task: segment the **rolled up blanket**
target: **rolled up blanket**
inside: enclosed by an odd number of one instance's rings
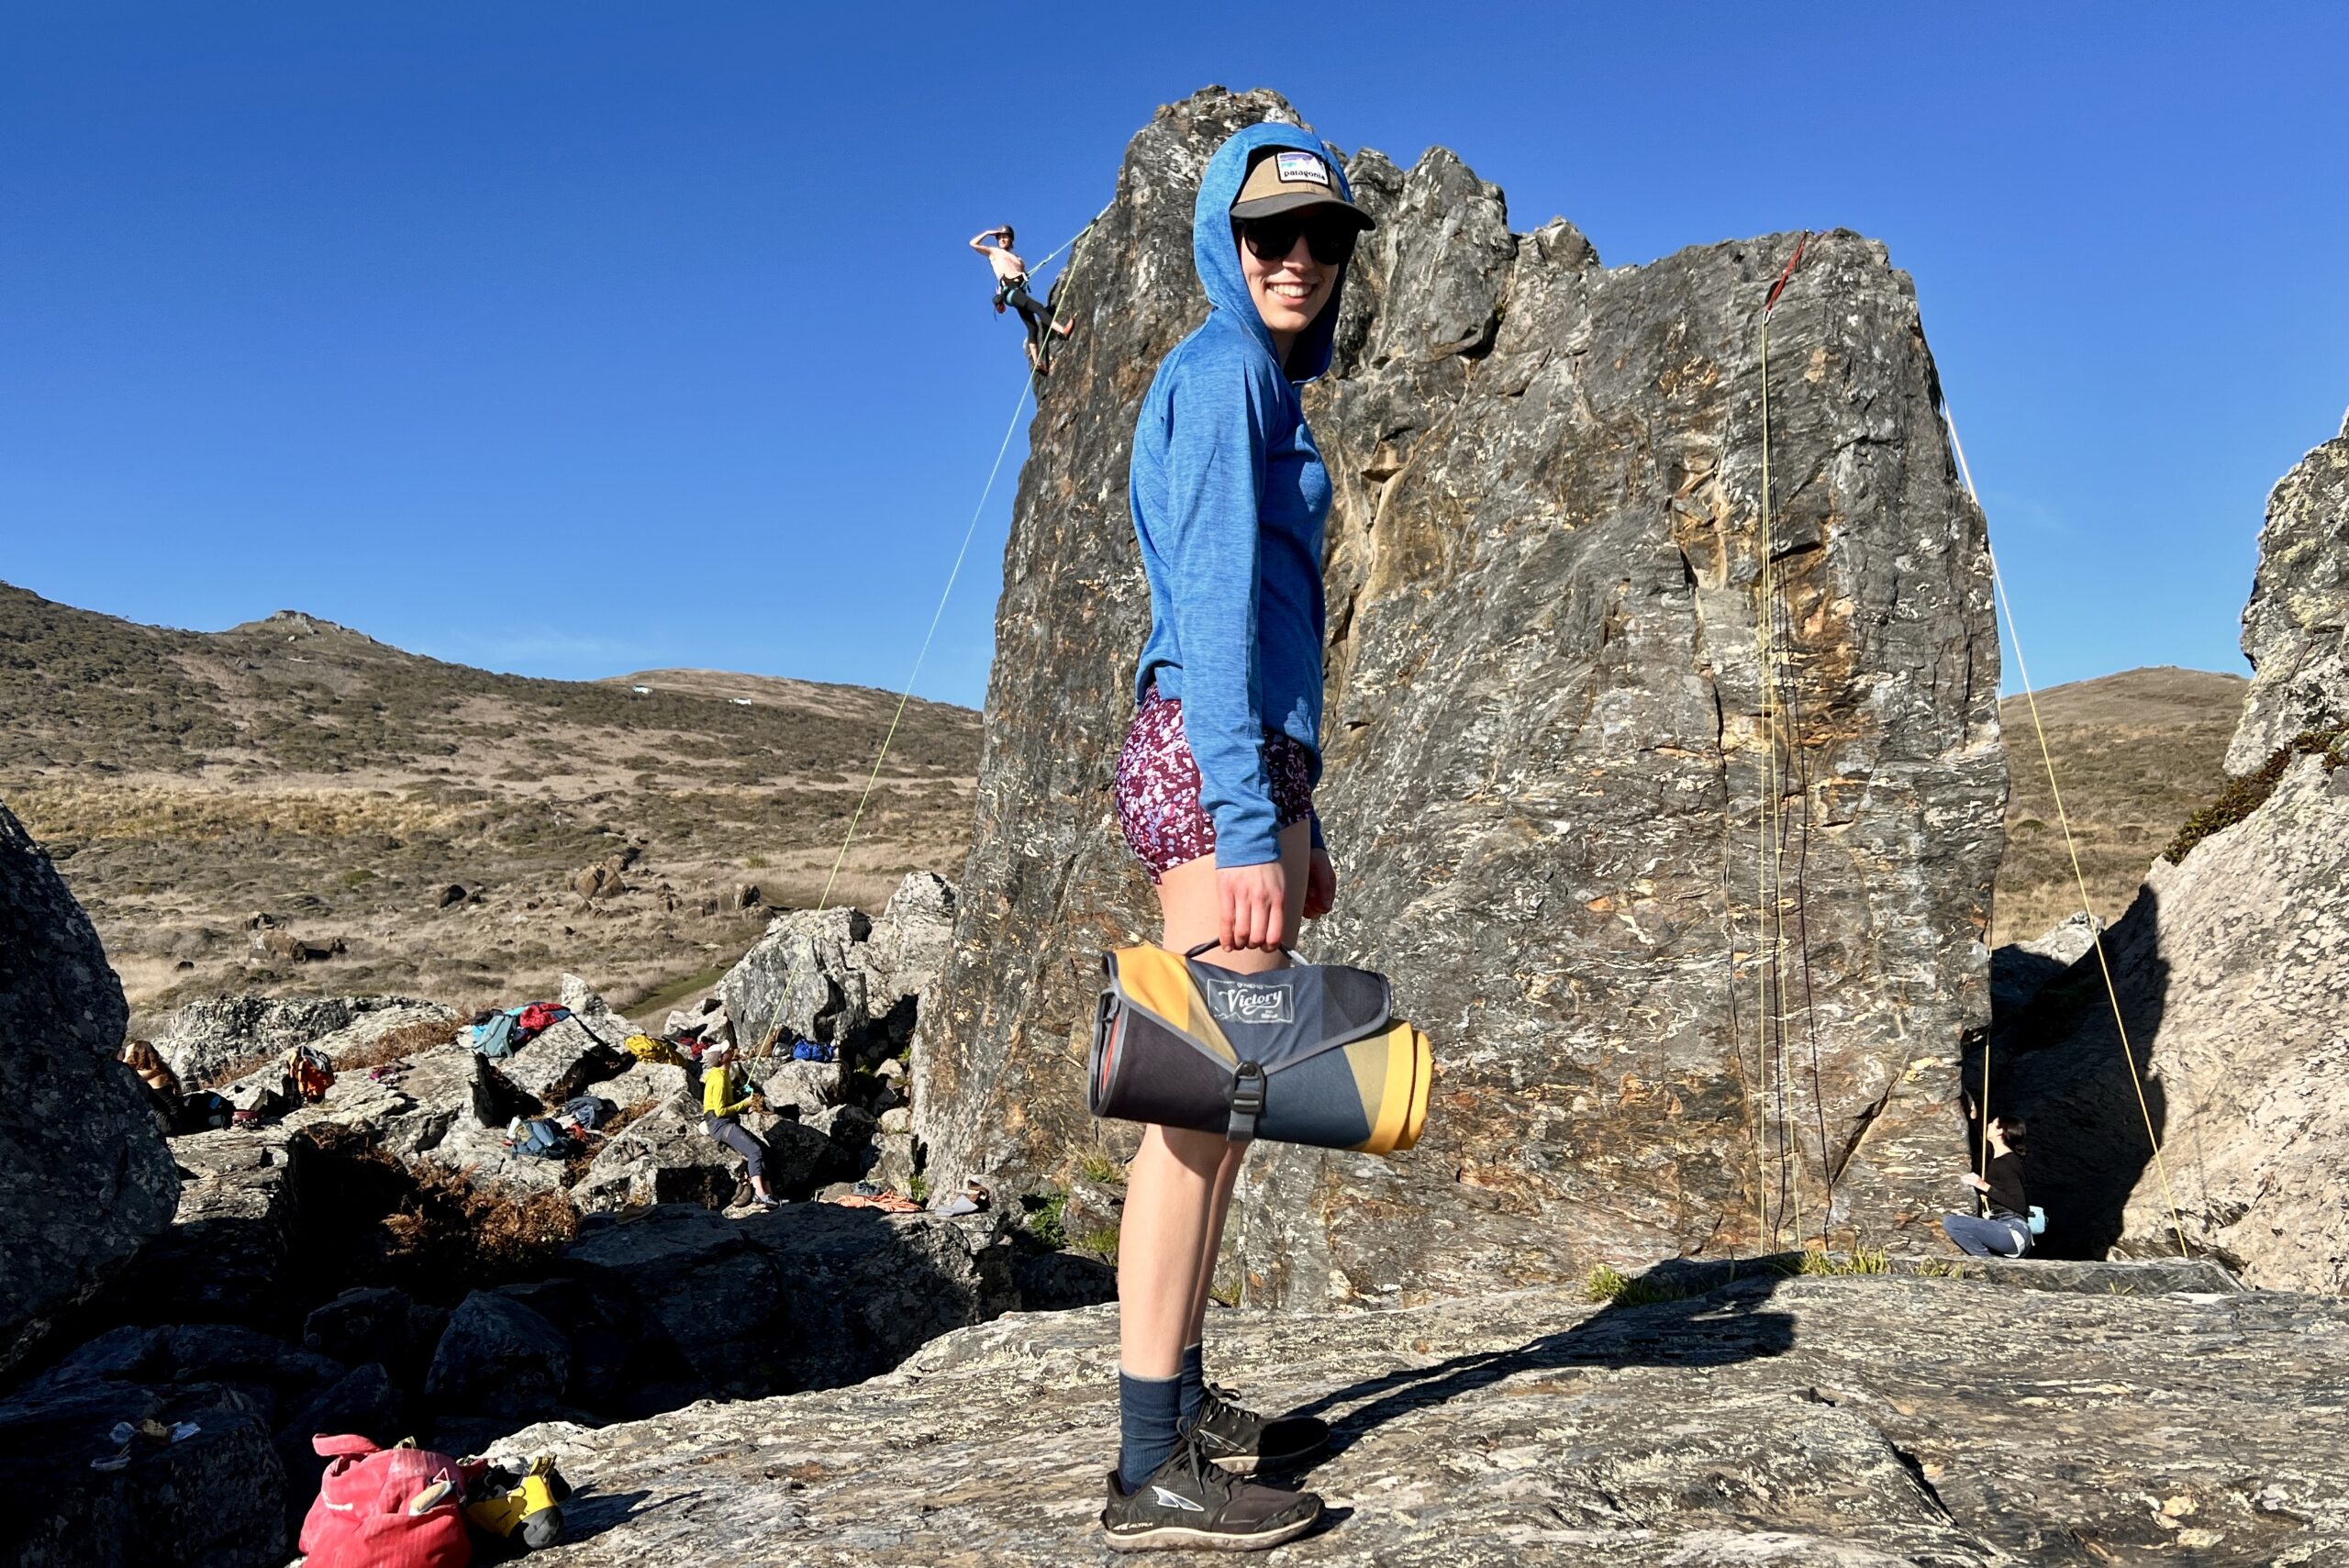
[[[1120,949],[1103,955],[1108,982],[1097,1008],[1088,1073],[1089,1107],[1096,1116],[1222,1133],[1236,1142],[1257,1139],[1385,1154],[1412,1147],[1425,1124],[1432,1072],[1431,1048],[1424,1033],[1392,1015],[1391,990],[1385,976],[1355,967],[1302,964],[1246,975],[1199,962],[1208,944],[1182,956],[1151,945]]]

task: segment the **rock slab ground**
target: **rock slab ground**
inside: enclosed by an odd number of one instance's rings
[[[1765,544],[1761,306],[1798,235],[1695,247],[1642,267],[1608,268],[1570,223],[1512,233],[1502,194],[1440,148],[1407,171],[1368,150],[1348,161],[1357,198],[1378,217],[1348,277],[1333,370],[1305,398],[1335,489],[1325,574],[1330,635],[1321,812],[1341,875],[1337,914],[1305,936],[1306,956],[1379,968],[1438,1050],[1434,1104],[1419,1149],[1387,1162],[1291,1151],[1260,1156],[1248,1180],[1269,1199],[1233,1240],[1250,1298],[1306,1305],[1401,1299],[1577,1275],[1587,1263],[1734,1250],[1821,1229],[1886,1245],[1925,1238],[1965,1158],[1955,1069],[1962,1037],[1988,1018],[1984,922],[2001,846],[1997,651],[1983,522],[1956,483],[1913,288],[1878,244],[1843,230],[1814,236],[1769,328],[1771,507]],[[1096,1127],[1080,1093],[1098,950],[1155,936],[1155,903],[1117,828],[1110,791],[1149,613],[1125,494],[1133,419],[1156,364],[1205,312],[1190,258],[1193,195],[1210,150],[1238,127],[1297,115],[1277,95],[1214,90],[1163,109],[1129,146],[1110,206],[1073,252],[1055,297],[1078,320],[1036,417],[1007,550],[974,830],[951,957],[923,1020],[915,1102],[935,1182],[1060,1180],[1088,1153],[1128,1151],[1131,1130]],[[1785,828],[1783,896],[1758,885],[1765,799]],[[1789,906],[1778,997],[1765,1006],[1765,910]],[[1765,625],[1785,689],[1764,695]]]
[[[2054,1290],[1932,1277],[1753,1278],[1696,1297],[1631,1307],[1589,1306],[1564,1289],[1540,1288],[1439,1307],[1302,1318],[1248,1311],[1210,1320],[1210,1373],[1265,1404],[1330,1418],[1335,1448],[1306,1478],[1329,1502],[1331,1526],[1262,1561],[1386,1568],[1603,1562],[1624,1568],[1942,1568],[2161,1562],[2212,1568],[2332,1563],[2349,1554],[2349,1440],[2338,1417],[2349,1375],[2349,1304],[2265,1292],[2130,1296],[2127,1272],[2106,1269]],[[1095,1527],[1114,1429],[1115,1318],[1097,1311],[1009,1317],[933,1341],[896,1373],[854,1388],[685,1411],[595,1431],[547,1425],[516,1435],[513,1449],[551,1448],[581,1493],[568,1511],[577,1540],[542,1557],[548,1568],[715,1568],[769,1563],[1008,1568],[1111,1561]]]

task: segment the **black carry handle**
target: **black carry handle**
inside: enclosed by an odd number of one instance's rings
[[[1219,941],[1211,940],[1196,945],[1182,955],[1186,961],[1196,959],[1205,952],[1217,950],[1223,945]],[[1302,962],[1294,950],[1284,944],[1279,950],[1284,955],[1296,962]]]

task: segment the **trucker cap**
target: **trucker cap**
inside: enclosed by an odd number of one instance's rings
[[[1375,228],[1375,220],[1340,194],[1341,184],[1326,158],[1318,152],[1292,148],[1273,148],[1259,158],[1251,170],[1230,210],[1235,218],[1259,218],[1311,206],[1326,206],[1344,209],[1364,230]]]

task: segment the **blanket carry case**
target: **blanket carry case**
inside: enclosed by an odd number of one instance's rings
[[[1103,955],[1108,982],[1097,1009],[1088,1074],[1089,1106],[1095,1116],[1221,1133],[1236,1142],[1255,1139],[1386,1154],[1413,1147],[1424,1127],[1433,1070],[1427,1035],[1393,1015],[1390,986],[1384,975],[1353,967],[1304,964],[1244,975],[1198,961],[1211,942],[1180,955],[1152,945],[1119,949]]]

